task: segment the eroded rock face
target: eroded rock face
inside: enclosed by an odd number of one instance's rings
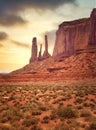
[[[36,37],[34,37],[32,43],[32,49],[31,54],[30,63],[36,61],[37,61],[37,41]]]
[[[69,56],[75,53],[80,50],[85,49],[86,49],[86,48],[90,43],[90,45],[92,44],[96,44],[96,9],[94,9],[91,14],[91,17],[90,18],[86,18],[82,19],[69,22],[65,22],[60,25],[59,24],[59,28],[56,33],[56,40],[54,49],[53,54],[54,57],[62,55],[65,56]]]

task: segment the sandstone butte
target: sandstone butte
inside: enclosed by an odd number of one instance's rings
[[[92,79],[96,78],[96,7],[91,13],[90,18],[85,18],[68,22],[63,22],[59,27],[56,33],[56,39],[52,57],[48,52],[48,40],[46,35],[45,38],[45,50],[43,55],[41,57],[42,51],[42,45],[40,45],[39,57],[37,57],[38,48],[37,45],[37,39],[33,37],[32,52],[32,53],[29,64],[18,70],[12,72],[8,74],[1,74],[0,77],[0,84],[13,83],[24,83],[41,81],[41,82],[52,81],[56,81],[73,80],[77,80]]]

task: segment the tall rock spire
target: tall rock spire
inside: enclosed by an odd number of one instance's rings
[[[42,60],[42,44],[40,44],[40,49],[39,53],[38,60]]]
[[[45,37],[45,52],[48,53],[48,39],[46,34]]]
[[[45,37],[45,50],[43,56],[44,59],[49,58],[51,56],[48,51],[48,39],[46,34]]]
[[[32,41],[32,49],[31,54],[30,63],[36,61],[37,59],[37,40],[35,36]]]

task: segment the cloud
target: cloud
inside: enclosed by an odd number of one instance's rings
[[[29,44],[22,43],[14,40],[10,40],[14,45],[25,48],[29,48],[27,49],[31,48]]]
[[[8,34],[5,32],[0,32],[0,41],[5,40],[8,38]]]
[[[1,14],[0,12],[0,25],[7,26],[21,25],[23,25],[27,23],[28,22],[21,17],[16,15],[10,14]]]
[[[36,8],[43,9],[41,8],[50,9],[55,8],[65,3],[73,3],[74,4],[76,0],[8,0],[10,1],[6,0],[0,0],[0,11],[4,11],[2,12],[6,11],[4,12],[9,12],[13,10],[14,11],[18,11],[23,10],[27,8]]]
[[[0,0],[0,25],[7,26],[22,25],[26,24],[28,22],[22,18],[19,14],[19,12],[21,12],[27,9],[31,8],[36,10],[37,11],[47,9],[52,9],[52,10],[61,5],[65,3],[71,3],[75,4],[75,1],[77,0]]]
[[[19,47],[27,48],[31,48],[29,44],[22,43],[11,39],[7,33],[5,32],[0,32],[0,41],[8,40],[10,42]],[[4,47],[2,43],[0,43],[0,48],[3,47]]]

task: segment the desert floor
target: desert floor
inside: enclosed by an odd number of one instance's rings
[[[59,83],[35,83],[27,85],[23,84],[19,85],[1,85],[0,88],[0,130],[96,130],[96,79],[92,80],[80,81],[70,81]]]

